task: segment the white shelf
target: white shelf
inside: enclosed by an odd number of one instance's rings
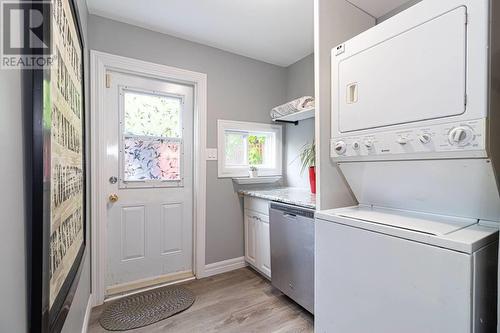
[[[273,119],[274,122],[279,121],[294,122],[303,120],[316,117],[315,116],[315,108],[310,108],[312,109],[308,109],[298,112],[294,113],[278,118]]]
[[[248,177],[238,178],[233,178],[233,182],[240,185],[262,184],[269,184],[279,182],[282,178],[282,176],[263,176],[261,177],[256,177],[252,178]]]

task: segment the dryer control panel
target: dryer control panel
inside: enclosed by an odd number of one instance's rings
[[[476,157],[486,157],[486,119],[450,123],[414,128],[410,128],[379,132],[368,132],[364,135],[357,133],[357,135],[336,137],[331,140],[330,156],[334,159],[340,161],[418,159]]]

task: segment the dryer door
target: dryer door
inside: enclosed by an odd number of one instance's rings
[[[337,70],[338,90],[338,102],[340,132],[347,132],[459,115],[465,113],[466,101],[467,8],[462,6],[403,31],[396,31],[394,36],[385,40],[372,40],[367,48],[339,62]]]

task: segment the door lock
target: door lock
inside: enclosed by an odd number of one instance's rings
[[[109,201],[112,203],[113,203],[117,202],[119,198],[118,195],[114,193],[115,194],[111,194],[109,197]]]
[[[109,183],[114,184],[116,184],[118,179],[116,178],[118,177],[113,176],[109,178]]]

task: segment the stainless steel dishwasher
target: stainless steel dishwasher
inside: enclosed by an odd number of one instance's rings
[[[270,205],[270,233],[271,255],[271,267],[272,271],[271,278],[272,285],[277,288],[300,305],[310,312],[314,314],[314,210],[286,204],[272,202]]]

